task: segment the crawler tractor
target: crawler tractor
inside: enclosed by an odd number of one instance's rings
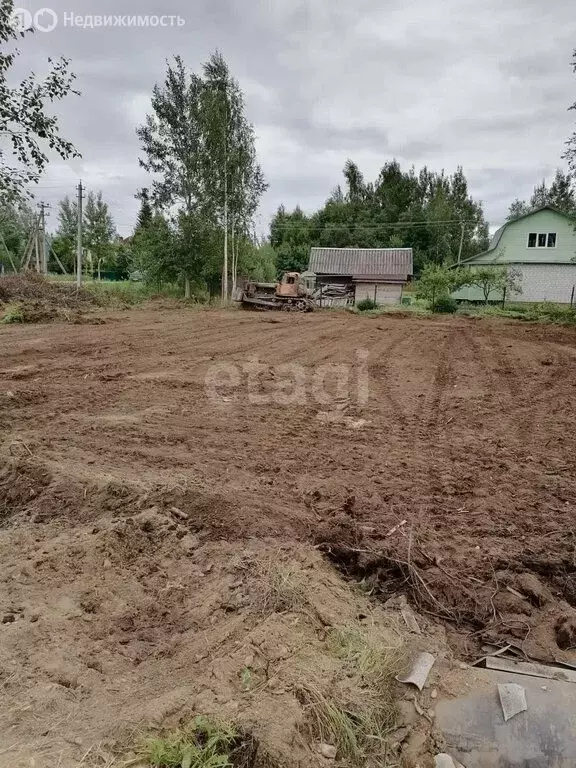
[[[241,302],[244,307],[266,310],[276,310],[305,312],[313,311],[315,305],[308,289],[304,283],[299,272],[286,272],[279,283],[265,283],[247,282],[243,289],[238,289],[234,300]]]

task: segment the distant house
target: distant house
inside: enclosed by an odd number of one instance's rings
[[[349,303],[355,303],[366,298],[376,301],[379,305],[400,303],[403,287],[413,275],[413,254],[411,248],[391,249],[325,248],[311,248],[309,271],[316,275],[316,288],[322,287],[324,295],[337,297],[338,293],[347,295]]]
[[[546,205],[516,219],[507,222],[494,234],[488,250],[462,262],[462,266],[471,268],[489,265],[511,265],[519,271],[522,293],[509,295],[508,300],[516,302],[531,302],[546,301],[569,303],[576,285],[576,222],[574,218],[550,206]],[[454,294],[454,298],[475,301],[484,299],[480,289],[472,287],[462,289]],[[489,300],[497,300],[503,297],[492,294]]]

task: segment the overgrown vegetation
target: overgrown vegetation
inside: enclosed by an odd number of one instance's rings
[[[22,307],[18,302],[6,305],[3,310],[0,304],[0,324],[10,324],[25,323],[25,316]]]
[[[464,305],[459,308],[459,313],[471,316],[498,317],[531,322],[553,323],[563,325],[576,325],[576,309],[569,306],[561,305],[550,302],[543,302],[532,304],[508,304],[503,307],[497,306],[486,306]]]
[[[431,311],[434,313],[453,314],[457,311],[458,307],[456,300],[449,296],[441,296],[433,302],[430,306]]]
[[[243,746],[243,741],[238,731],[231,724],[215,722],[199,715],[189,726],[165,732],[156,736],[145,738],[137,751],[137,759],[151,768],[227,768],[234,765],[234,756]]]
[[[356,304],[356,308],[357,308],[359,312],[365,312],[378,309],[378,305],[377,302],[369,298],[365,298],[360,301]]]

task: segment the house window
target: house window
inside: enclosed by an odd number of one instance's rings
[[[557,233],[529,233],[527,247],[530,248],[555,248],[557,241]]]

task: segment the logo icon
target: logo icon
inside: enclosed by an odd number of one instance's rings
[[[18,32],[23,32],[33,27],[33,17],[31,12],[26,9],[20,8],[13,9],[10,20],[11,26]]]
[[[49,8],[42,8],[34,14],[34,25],[37,30],[41,32],[50,32],[54,30],[58,23],[58,17],[55,11]]]

